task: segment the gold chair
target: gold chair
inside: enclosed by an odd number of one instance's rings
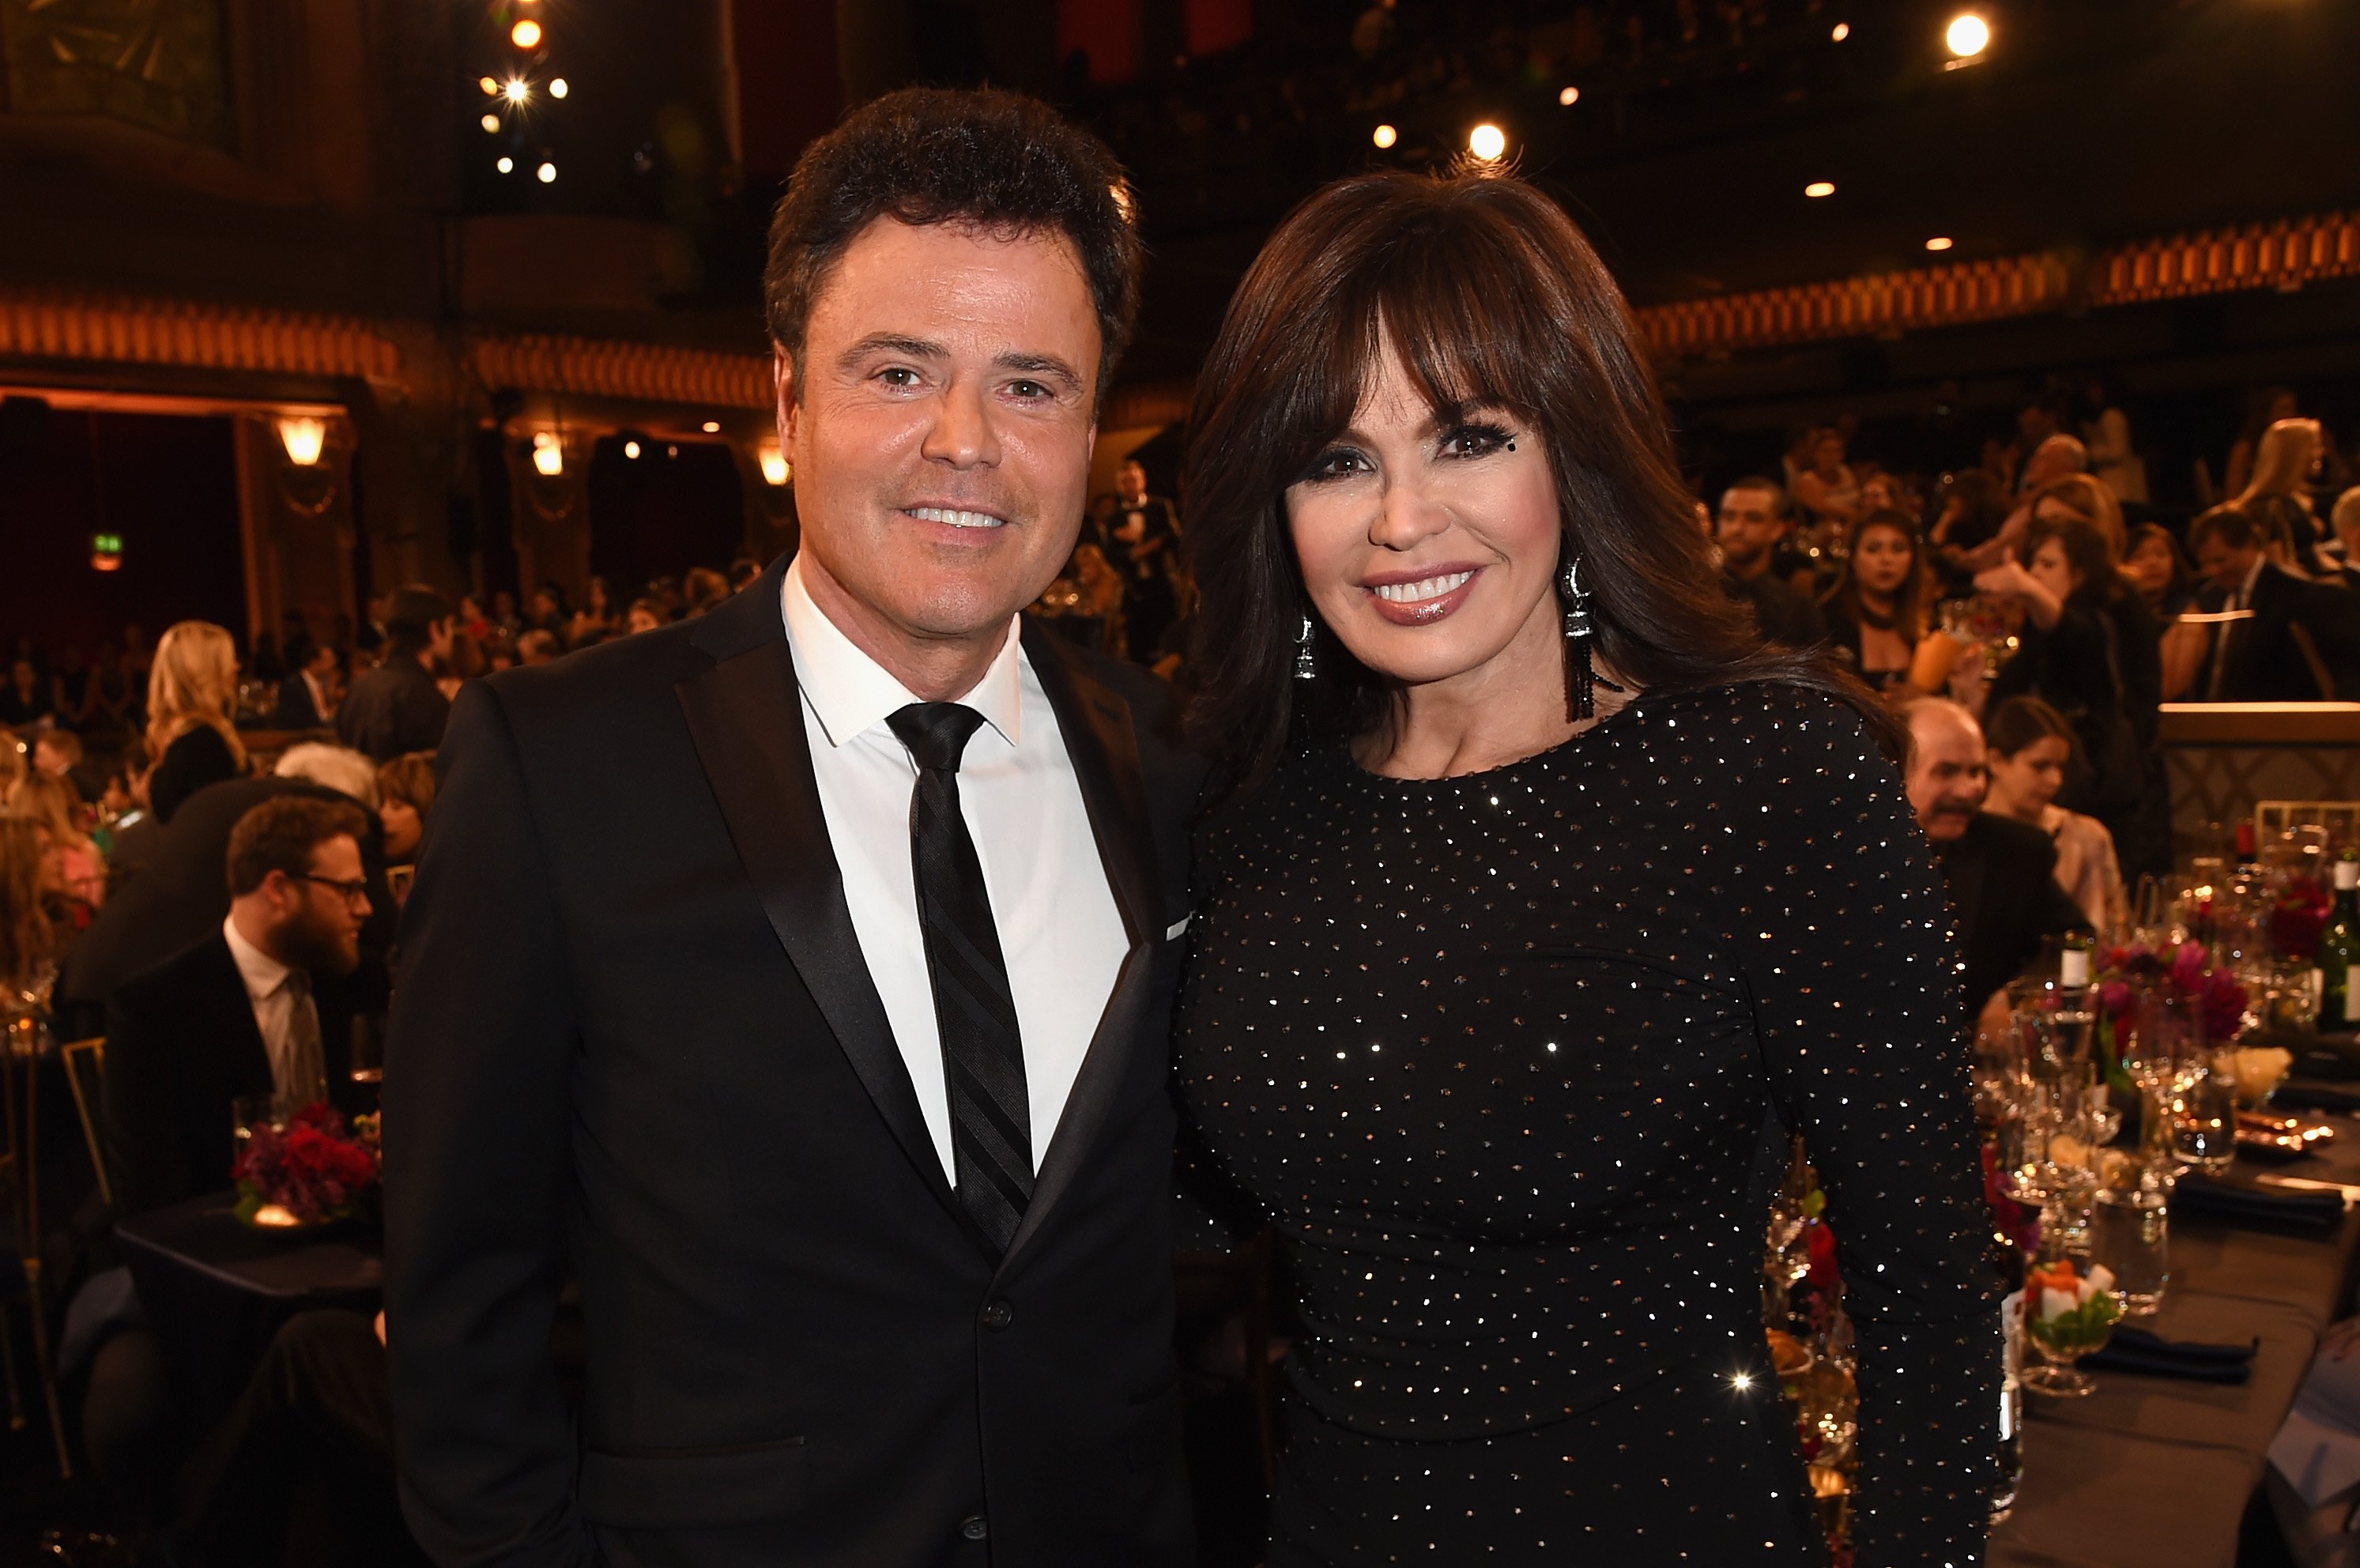
[[[112,1211],[114,1201],[111,1180],[101,1137],[105,1040],[103,1035],[68,1043],[60,1048],[60,1057],[82,1131],[102,1202]]]
[[[27,1017],[11,1020],[0,1040],[0,1114],[5,1114],[5,1133],[0,1135],[0,1185],[8,1189],[16,1231],[18,1258],[35,1367],[51,1431],[61,1479],[72,1478],[49,1345],[39,1219],[38,1161],[38,1033],[37,1018]],[[11,1335],[4,1318],[0,1318],[0,1359],[7,1379],[12,1430],[26,1425]]]

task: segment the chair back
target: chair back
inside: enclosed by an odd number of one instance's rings
[[[114,1203],[111,1177],[100,1134],[103,1124],[104,1037],[94,1037],[61,1045],[59,1052],[103,1202],[112,1210]]]

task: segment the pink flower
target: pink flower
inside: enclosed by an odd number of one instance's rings
[[[2203,985],[2208,972],[2207,954],[2203,944],[2191,941],[2182,944],[2174,957],[2170,973],[2172,981],[2182,989],[2191,993],[2197,992]]]
[[[2132,987],[2125,980],[2110,979],[2102,983],[2100,989],[2101,1003],[2106,1013],[2118,1020],[2127,1016],[2134,1008],[2135,995]]]

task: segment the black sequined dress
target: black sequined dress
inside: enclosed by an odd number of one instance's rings
[[[1998,1408],[1996,1311],[1948,914],[1939,875],[1888,763],[1848,708],[1795,688],[1756,686],[1646,697],[1562,746],[1492,772],[1421,782],[1371,776],[1338,749],[1300,753],[1200,839],[1196,951],[1176,1029],[1177,1072],[1204,1179],[1247,1199],[1278,1227],[1306,1332],[1293,1358],[1270,1563],[1811,1563],[1825,1557],[1789,1416],[1766,1358],[1760,1316],[1765,1216],[1745,1194],[1767,1104],[1807,1139],[1825,1185],[1858,1337],[1861,1438],[1857,1567],[1981,1563]]]

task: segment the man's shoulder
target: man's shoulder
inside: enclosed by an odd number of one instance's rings
[[[1988,856],[1996,864],[2016,864],[2038,867],[2047,876],[2055,860],[2055,847],[2049,835],[2038,827],[1989,811],[1978,812],[1969,829]]]
[[[183,1010],[202,999],[199,988],[205,981],[235,970],[225,936],[217,929],[197,942],[126,978],[115,988],[111,1001],[134,1011],[152,1004],[166,1004]]]

